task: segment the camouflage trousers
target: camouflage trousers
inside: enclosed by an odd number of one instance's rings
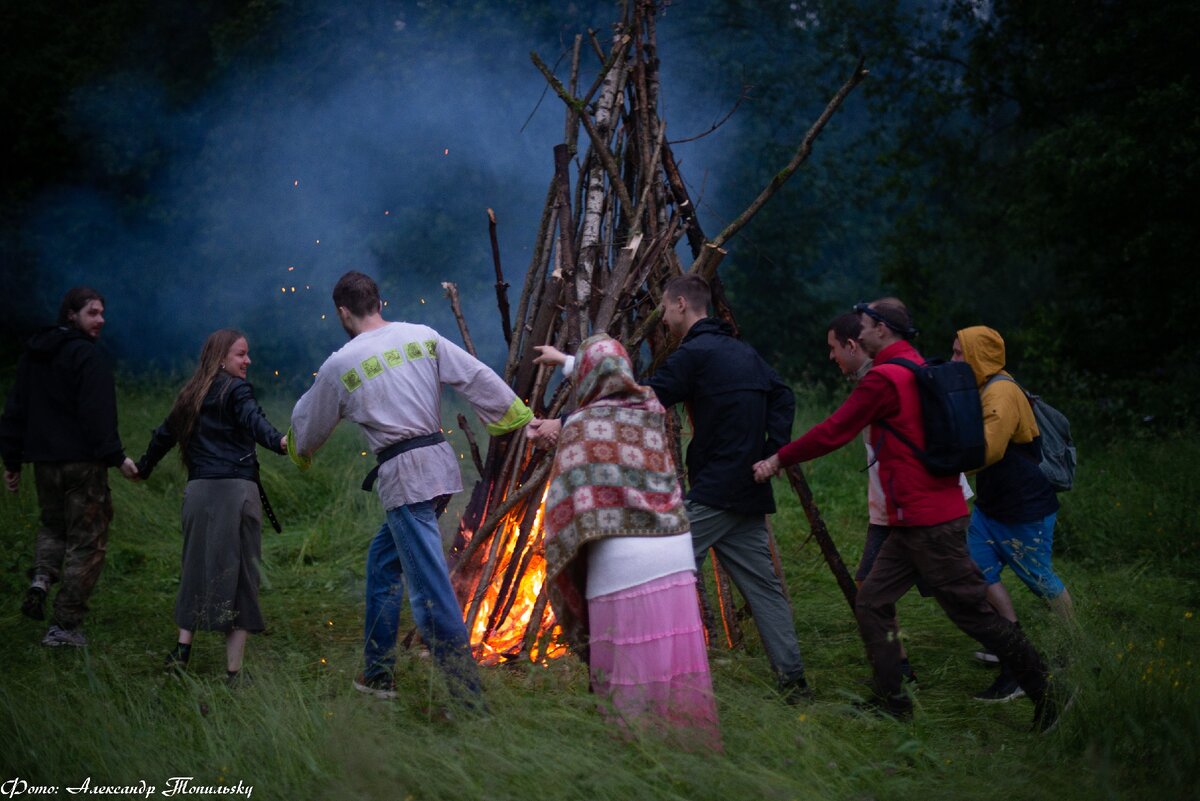
[[[95,463],[35,463],[34,472],[42,523],[36,536],[34,575],[43,574],[61,585],[54,602],[54,620],[62,628],[72,629],[80,626],[88,609],[87,603],[102,571],[106,555],[108,526],[114,515],[105,465]]]

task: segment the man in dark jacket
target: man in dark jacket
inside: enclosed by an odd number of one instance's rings
[[[770,485],[754,482],[753,464],[770,456],[789,440],[794,411],[794,394],[751,346],[735,338],[729,325],[706,315],[711,296],[707,283],[698,276],[686,275],[673,278],[664,285],[664,323],[681,344],[647,382],[665,407],[685,403],[694,433],[685,459],[690,487],[686,502],[698,572],[711,548],[749,605],[784,699],[793,703],[811,695],[795,631],[791,607],[775,571],[765,516],[776,511]],[[532,442],[554,442],[561,422],[539,419],[530,424],[528,435]],[[570,358],[552,347],[539,346],[538,364],[562,364]]]
[[[127,479],[137,477],[135,465],[124,453],[117,429],[117,413],[112,369],[95,344],[104,323],[104,298],[91,287],[74,287],[63,298],[57,325],[43,330],[30,339],[18,363],[16,378],[0,421],[0,454],[4,461],[6,489],[14,493],[19,490],[22,464],[32,461],[41,517],[36,543],[32,582],[22,605],[22,612],[33,619],[44,619],[44,603],[50,584],[58,580],[61,585],[54,602],[54,622],[42,641],[47,646],[88,644],[81,628],[89,599],[104,565],[108,525],[112,517],[111,495],[107,481],[107,468],[119,466]]]
[[[789,441],[794,412],[793,392],[750,345],[734,337],[729,325],[706,314],[711,297],[708,285],[697,275],[684,275],[666,282],[663,295],[665,325],[682,342],[648,381],[665,408],[684,403],[692,423],[693,435],[686,457],[689,490],[686,501],[698,571],[711,547],[750,607],[763,644],[785,697],[792,702],[810,694],[789,604],[773,565],[765,516],[776,510],[770,485],[754,482],[753,464],[768,457]]]

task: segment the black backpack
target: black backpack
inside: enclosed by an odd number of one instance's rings
[[[926,442],[924,451],[886,422],[880,421],[878,425],[892,433],[913,451],[931,474],[941,476],[956,475],[983,467],[986,455],[981,401],[973,370],[966,362],[947,362],[933,358],[920,365],[902,357],[884,363],[900,365],[912,371],[916,378]]]

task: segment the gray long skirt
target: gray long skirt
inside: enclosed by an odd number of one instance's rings
[[[248,479],[194,479],[186,484],[182,512],[183,547],[181,579],[175,610],[175,620],[180,629],[230,632],[234,628],[258,633],[265,628],[258,600],[262,508],[257,485]]]

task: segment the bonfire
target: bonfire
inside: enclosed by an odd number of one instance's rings
[[[737,328],[718,273],[725,246],[803,163],[824,126],[866,74],[860,62],[805,135],[792,158],[742,213],[715,237],[705,233],[676,161],[659,108],[661,90],[654,1],[630,2],[605,43],[592,32],[575,37],[566,78],[561,80],[536,53],[530,58],[565,107],[564,141],[553,147],[553,171],[533,249],[514,315],[500,258],[495,214],[488,209],[500,326],[509,349],[503,377],[540,417],[559,416],[568,402],[569,384],[552,384],[551,371],[534,364],[534,345],[551,344],[568,353],[590,334],[605,331],[623,342],[641,374],[648,376],[675,345],[660,324],[662,285],[685,270],[703,276],[713,288],[714,313]],[[490,439],[484,457],[466,419],[458,416],[480,476],[463,515],[449,559],[477,659],[489,665],[512,660],[544,661],[562,654],[544,580],[542,504],[553,459],[550,451],[533,448],[521,433]],[[796,469],[787,474],[806,511],[812,532],[851,606],[855,587],[826,531],[802,474]],[[714,553],[716,612],[706,615],[711,640],[720,634],[731,648],[740,643],[740,611]],[[453,284],[444,285],[467,349],[475,351]],[[680,420],[670,414],[675,465],[680,465]],[[676,249],[685,238],[691,261],[683,265]]]

